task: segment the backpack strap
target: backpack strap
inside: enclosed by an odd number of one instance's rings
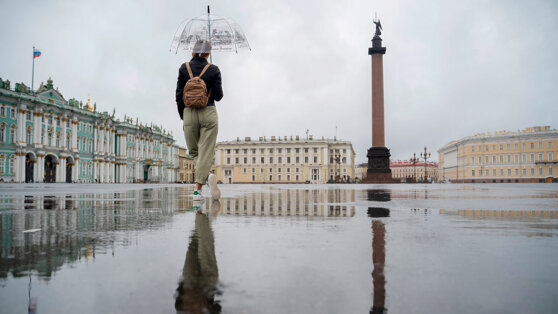
[[[189,63],[190,62],[186,62],[185,64],[189,75],[190,77],[190,79],[194,77],[190,66]]]
[[[206,71],[211,65],[211,63],[208,63],[203,69],[199,76],[201,78]]]

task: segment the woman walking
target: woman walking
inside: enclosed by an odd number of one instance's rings
[[[195,188],[193,194],[194,200],[203,200],[202,187],[208,180],[212,198],[217,200],[220,196],[220,192],[217,186],[217,180],[214,174],[208,175],[213,160],[218,130],[218,117],[215,102],[221,100],[223,96],[221,81],[221,74],[219,68],[207,61],[211,51],[211,42],[204,40],[198,40],[194,46],[190,62],[182,64],[179,70],[176,92],[176,100],[178,112],[183,122],[183,129],[189,154],[194,158],[195,176]]]

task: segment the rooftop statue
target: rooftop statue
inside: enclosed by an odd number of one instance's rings
[[[380,20],[378,19],[373,21],[376,26],[375,35],[376,36],[380,36],[381,34],[381,30],[383,30],[381,24]]]

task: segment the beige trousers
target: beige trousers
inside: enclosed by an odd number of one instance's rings
[[[215,148],[218,131],[218,118],[217,111],[215,106],[209,106],[202,109],[195,109],[185,108],[183,114],[183,128],[189,155],[194,158],[195,176],[195,182],[204,185],[207,180],[215,152]]]

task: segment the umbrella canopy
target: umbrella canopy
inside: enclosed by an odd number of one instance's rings
[[[221,51],[231,51],[238,52],[238,49],[246,48],[251,50],[248,42],[244,33],[238,24],[234,21],[228,18],[209,14],[204,15],[184,21],[178,28],[174,36],[170,50],[176,53],[180,50],[192,51],[197,40],[201,39],[210,40],[212,47],[212,52]]]

